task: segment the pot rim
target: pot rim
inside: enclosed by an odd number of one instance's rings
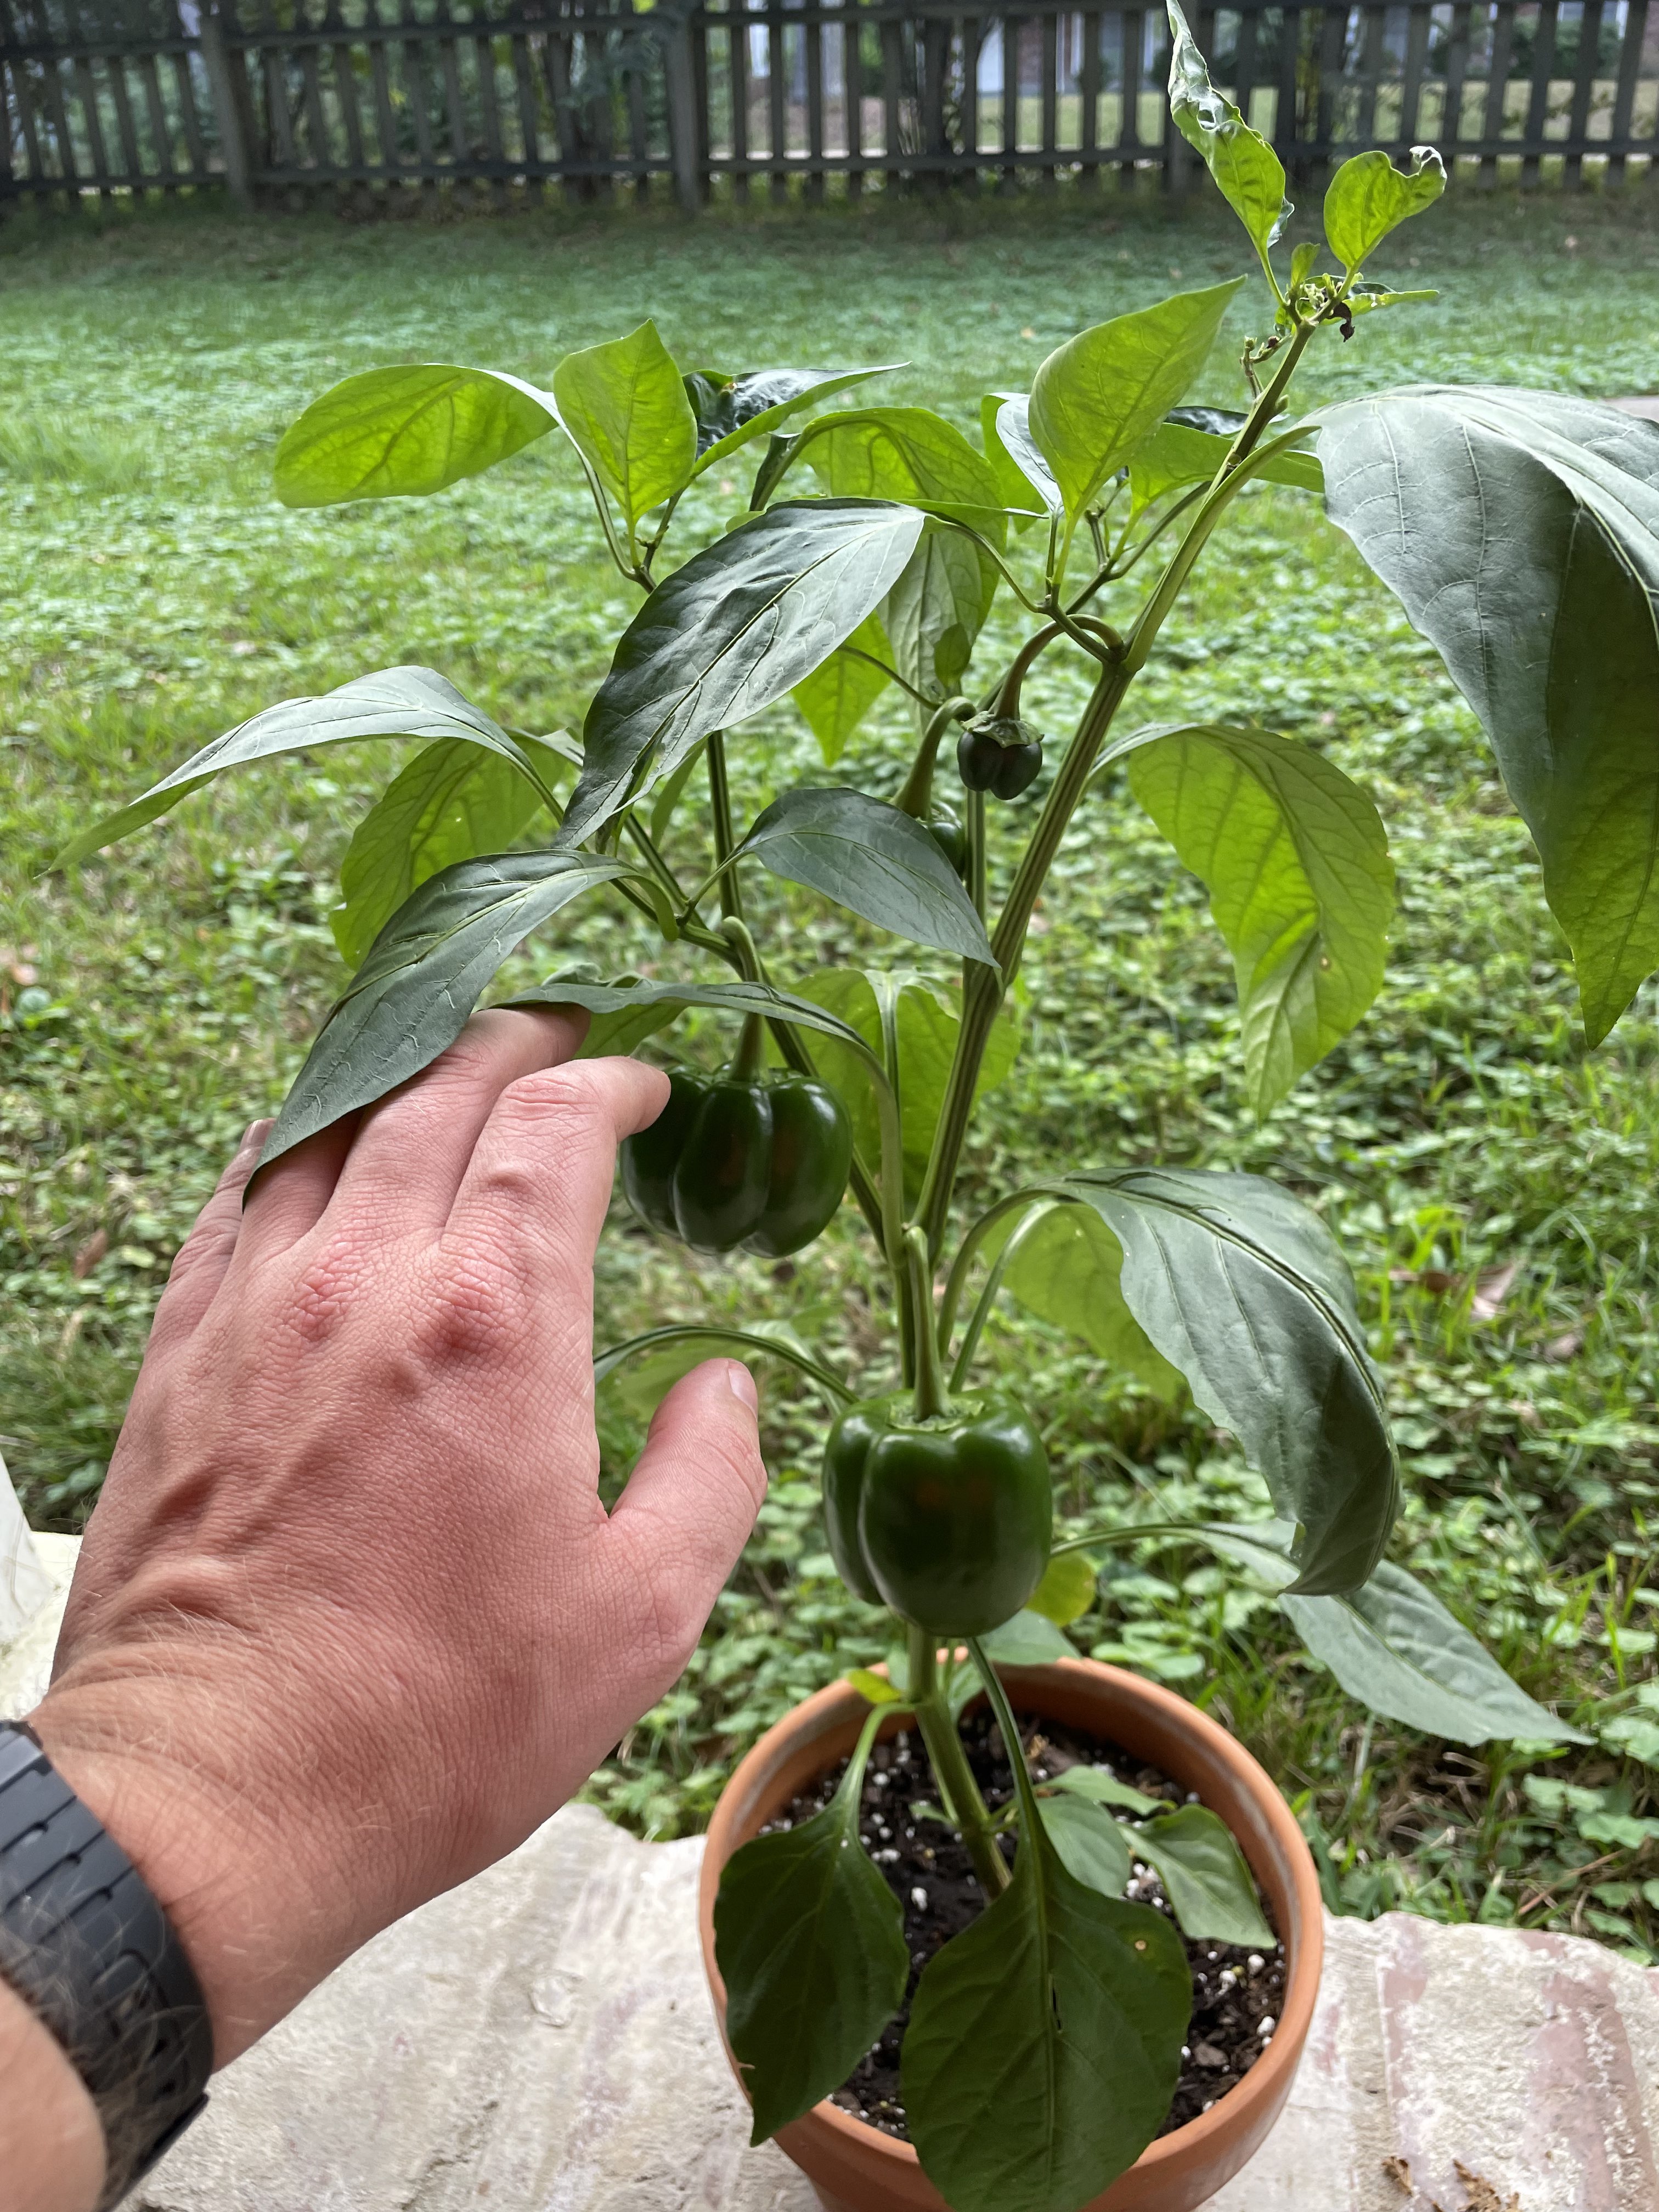
[[[1246,1748],[1191,1701],[1127,1669],[1080,1656],[999,1670],[1012,1697],[1048,1679],[1102,1680],[1194,1737],[1232,1771],[1255,1803],[1287,1868],[1302,1928],[1293,1952],[1281,1934],[1289,1959],[1284,2007],[1265,2053],[1206,2112],[1146,2146],[1130,2171],[1153,2181],[1163,2169],[1203,2154],[1212,2139],[1246,2126],[1260,2108],[1280,2104],[1289,2090],[1313,2017],[1323,1962],[1322,1899],[1310,1852],[1294,1817],[1267,1772]],[[699,1920],[703,1959],[723,2044],[741,2087],[742,2076],[725,2038],[726,1990],[714,1956],[714,1911],[720,1870],[738,1846],[736,1807],[783,1741],[867,1715],[869,1703],[846,1680],[836,1680],[796,1706],[753,1745],[726,1784],[707,1832],[699,1885]],[[892,2168],[920,2168],[915,2146],[889,2136],[825,2098],[803,2116]],[[1249,1859],[1248,1840],[1234,1835]]]

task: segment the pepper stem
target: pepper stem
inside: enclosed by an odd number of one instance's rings
[[[923,1420],[947,1414],[951,1409],[939,1348],[933,1291],[933,1270],[924,1232],[914,1226],[905,1231],[906,1256],[909,1270],[915,1345],[914,1408],[917,1419]]]
[[[732,1063],[732,1073],[739,1082],[752,1082],[763,1073],[765,1061],[765,1021],[763,1017],[751,1013],[744,1018],[737,1052]]]
[[[922,818],[931,803],[935,761],[942,738],[954,720],[961,701],[953,697],[930,714],[907,779],[895,802],[899,810],[919,820]]]
[[[928,1632],[911,1625],[908,1632],[908,1694],[946,1812],[958,1830],[987,1899],[994,1899],[1008,1884],[1011,1875],[996,1842],[992,1823],[939,1684],[934,1639]]]

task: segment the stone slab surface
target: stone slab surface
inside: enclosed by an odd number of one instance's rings
[[[748,2148],[746,2115],[715,2035],[697,1951],[695,1905],[701,1842],[641,1845],[587,1808],[568,1807],[501,1865],[385,1931],[216,2083],[210,2111],[131,2201],[130,2212],[817,2212],[811,2190],[778,2151]],[[1589,1942],[1476,1927],[1449,1928],[1395,1914],[1371,1923],[1327,1919],[1328,1966],[1310,2041],[1288,2108],[1269,2142],[1212,2204],[1216,2212],[1633,2212],[1659,2208],[1659,1978]],[[43,1683],[74,1543],[46,1539],[41,1547],[58,1594],[0,1662],[0,1711],[24,1710]],[[1484,2201],[1459,2178],[1459,2166],[1498,2192]]]
[[[46,1603],[51,1595],[51,1585],[38,1549],[10,1482],[3,1460],[0,1458],[0,1649],[15,1640],[27,1624]]]

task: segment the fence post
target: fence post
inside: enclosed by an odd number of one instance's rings
[[[702,132],[698,126],[697,77],[694,64],[690,12],[689,7],[676,9],[667,23],[665,52],[670,138],[677,193],[682,210],[688,214],[697,212],[702,197]]]
[[[240,106],[236,98],[232,61],[216,8],[204,8],[200,20],[201,50],[214,110],[228,187],[234,200],[242,207],[252,204],[251,178]]]

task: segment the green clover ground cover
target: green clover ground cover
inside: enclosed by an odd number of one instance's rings
[[[265,489],[276,438],[307,400],[349,371],[396,360],[486,359],[527,376],[650,313],[682,357],[724,366],[910,359],[973,429],[982,391],[1018,388],[1075,327],[1232,268],[1225,216],[1107,199],[937,213],[921,208],[708,222],[538,217],[349,229],[323,216],[238,225],[191,211],[104,226],[15,220],[0,236],[0,1443],[40,1526],[76,1528],[95,1498],[169,1257],[246,1120],[275,1106],[342,974],[327,922],[348,822],[385,769],[346,750],[223,780],[72,881],[40,881],[39,866],[78,827],[257,708],[399,659],[437,665],[497,716],[532,730],[577,724],[626,587],[602,564],[581,485],[547,445],[433,501],[290,514]],[[1115,1552],[1077,1644],[1170,1681],[1229,1719],[1283,1781],[1312,1837],[1333,1905],[1574,1929],[1650,1960],[1659,1953],[1659,1577],[1648,1563],[1659,1491],[1651,1199],[1659,1154],[1659,999],[1652,987],[1593,1060],[1581,1051],[1572,978],[1528,843],[1438,662],[1311,506],[1266,489],[1206,566],[1171,645],[1184,716],[1255,717],[1323,750],[1373,792],[1390,827],[1403,908],[1383,996],[1357,1032],[1260,1126],[1246,1110],[1231,978],[1200,892],[1116,786],[1091,803],[1115,819],[1110,875],[1075,835],[1038,917],[1020,988],[1024,1049],[986,1118],[973,1170],[990,1182],[1006,1149],[1032,1171],[1153,1157],[1267,1171],[1322,1207],[1351,1255],[1390,1387],[1411,1497],[1393,1552],[1480,1620],[1521,1681],[1600,1735],[1588,1752],[1461,1751],[1365,1717],[1292,1643],[1269,1593],[1243,1594],[1197,1554]],[[1596,395],[1659,390],[1659,235],[1615,203],[1490,200],[1460,191],[1384,273],[1444,290],[1438,306],[1378,319],[1309,363],[1309,400],[1422,376],[1507,380]],[[816,1510],[821,1408],[781,1368],[765,1376],[772,1497],[690,1670],[596,1780],[599,1802],[645,1833],[698,1826],[735,1756],[793,1700],[881,1650],[881,1621],[836,1581]],[[1258,1482],[1188,1406],[1162,1404],[1042,1324],[1001,1316],[990,1347],[1044,1421],[1066,1512],[1082,1522],[1262,1511]],[[837,1310],[871,1351],[857,1388],[881,1389],[868,1261],[851,1212],[797,1262],[703,1263],[624,1220],[602,1249],[601,1341],[678,1313],[767,1310],[805,1335]],[[738,802],[753,811],[814,755],[793,709],[778,708],[732,744]],[[853,951],[858,925],[778,888],[804,973]],[[651,1379],[641,1368],[603,1413],[610,1480],[637,1446]],[[652,950],[596,905],[574,939],[611,973]],[[906,725],[890,704],[855,742],[899,782]],[[1201,396],[1236,404],[1235,348],[1261,301],[1236,312]],[[1026,696],[1034,720],[1069,703],[1060,675]],[[709,487],[711,520],[742,501],[737,476]]]

